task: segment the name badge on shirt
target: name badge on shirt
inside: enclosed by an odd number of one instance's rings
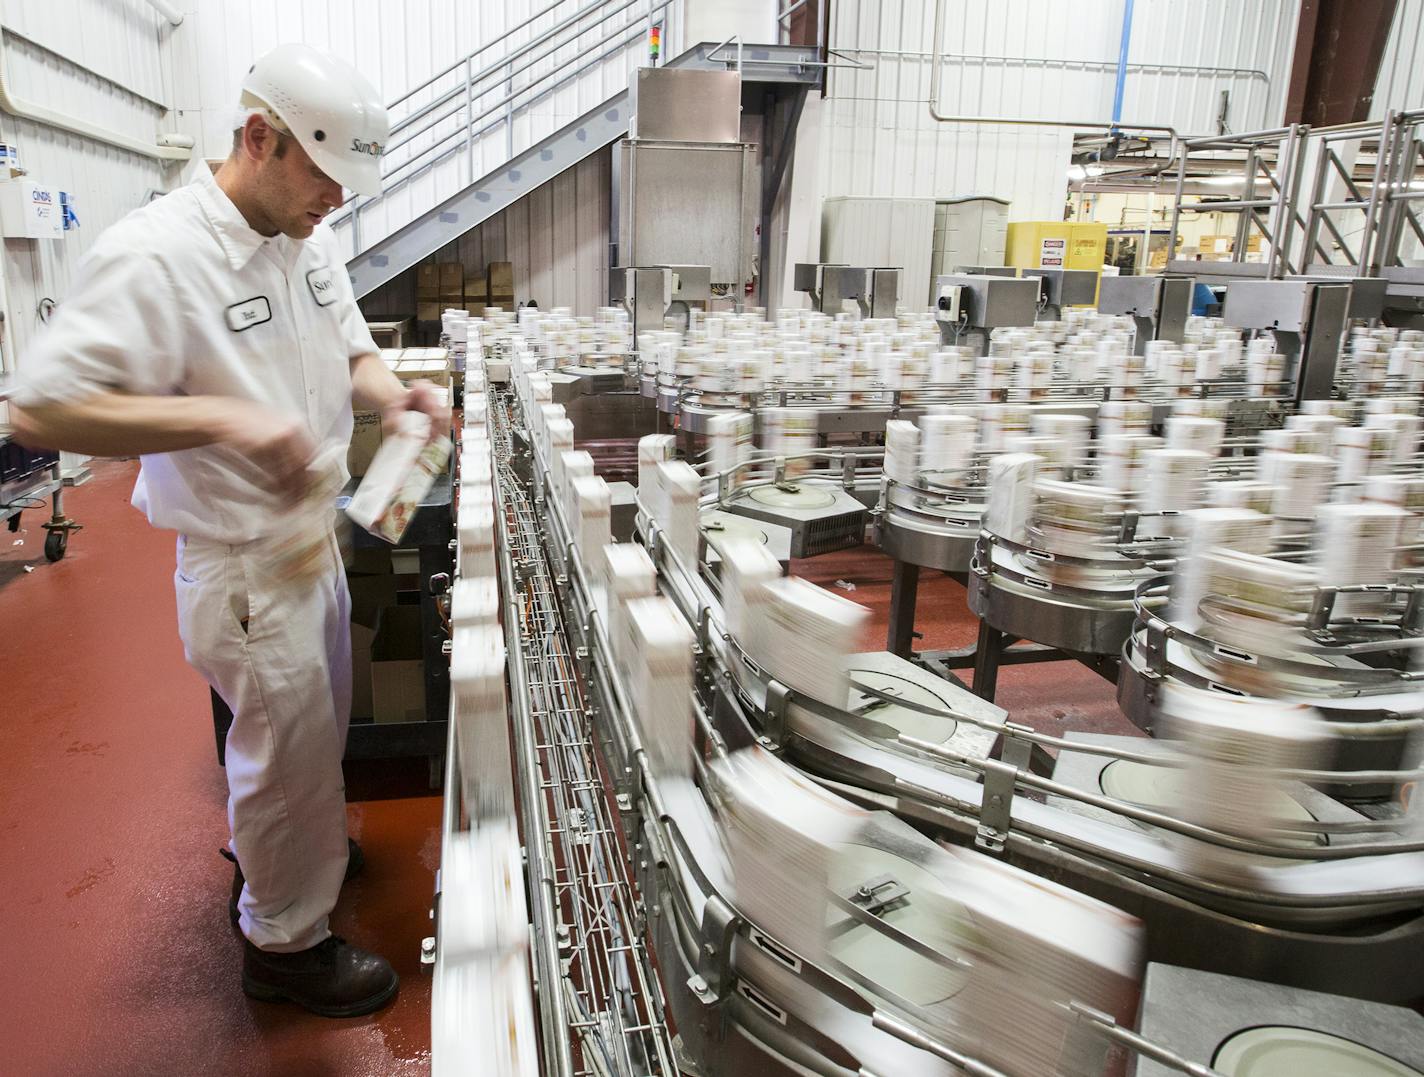
[[[320,306],[329,306],[337,300],[337,290],[332,269],[328,266],[312,270],[307,273],[307,279],[316,303]]]
[[[233,304],[226,309],[225,316],[228,327],[235,332],[240,332],[270,321],[272,316],[269,300],[264,296],[259,296]]]

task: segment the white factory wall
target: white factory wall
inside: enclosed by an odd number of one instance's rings
[[[1395,14],[1377,78],[1370,114],[1371,119],[1382,120],[1387,110],[1410,110],[1424,108],[1424,0],[1397,0]]]
[[[1062,219],[1072,132],[1065,128],[938,123],[928,113],[935,0],[842,0],[831,7],[829,42],[846,60],[870,65],[868,70],[834,69],[815,133],[802,124],[797,165],[817,227],[788,227],[793,262],[819,256],[810,237],[819,234],[820,199],[836,195],[939,197],[990,194],[1011,199],[1010,220]],[[1027,117],[1079,122],[1110,120],[1122,24],[1123,0],[1007,0],[989,5],[972,0],[945,0],[940,110],[953,115]],[[1122,119],[1127,123],[1167,125],[1187,134],[1214,133],[1223,89],[1229,93],[1228,125],[1233,131],[1275,126],[1282,115],[1299,0],[1136,0]],[[815,179],[805,176],[807,148],[816,153]]]
[[[482,0],[479,4],[449,0],[177,0],[187,15],[179,32],[180,45],[173,75],[180,127],[196,138],[202,155],[222,158],[228,151],[241,80],[253,58],[280,43],[298,41],[331,50],[358,66],[391,103],[478,49],[486,49],[473,62],[472,72],[479,73],[588,5],[587,0],[567,0],[505,40],[501,36],[548,6],[550,0]],[[596,107],[627,84],[627,72],[646,57],[646,46],[640,34],[635,46],[617,50],[601,64],[536,101],[516,117],[511,129],[501,122],[474,144],[473,151],[451,153],[361,212],[361,240],[363,248],[505,162],[509,156]],[[515,75],[511,83],[491,75],[473,105],[477,116],[546,71],[571,71],[580,60],[613,47],[598,43],[647,9],[633,8],[603,24],[568,38],[552,56]],[[396,121],[445,92],[464,86],[463,66],[398,104],[391,114]],[[463,115],[457,115],[392,152],[387,161],[398,164],[404,155],[460,128]],[[514,61],[517,68],[538,53]],[[489,122],[503,118],[502,106]]]
[[[34,0],[7,0],[0,8],[0,67],[12,95],[152,143],[164,125],[165,90],[163,64],[173,31],[145,0],[72,0],[66,17],[56,17],[55,5]],[[5,239],[0,301],[6,314],[3,355],[4,368],[13,371],[41,326],[39,310],[42,299],[65,300],[77,262],[102,231],[145,200],[150,191],[168,189],[178,170],[154,159],[0,112],[0,140],[17,146],[31,178],[74,195],[80,226],[59,240]]]

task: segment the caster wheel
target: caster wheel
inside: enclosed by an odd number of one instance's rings
[[[68,537],[67,533],[63,531],[51,531],[46,538],[44,546],[44,552],[48,561],[56,562],[64,557],[66,552]]]

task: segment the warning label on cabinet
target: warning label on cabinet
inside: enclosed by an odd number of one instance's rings
[[[1064,267],[1067,241],[1063,238],[1042,238],[1041,243],[1039,267]]]

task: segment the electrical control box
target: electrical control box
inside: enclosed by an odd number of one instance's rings
[[[28,239],[62,239],[65,229],[60,190],[26,179],[15,178],[0,183],[0,232],[5,238]]]

